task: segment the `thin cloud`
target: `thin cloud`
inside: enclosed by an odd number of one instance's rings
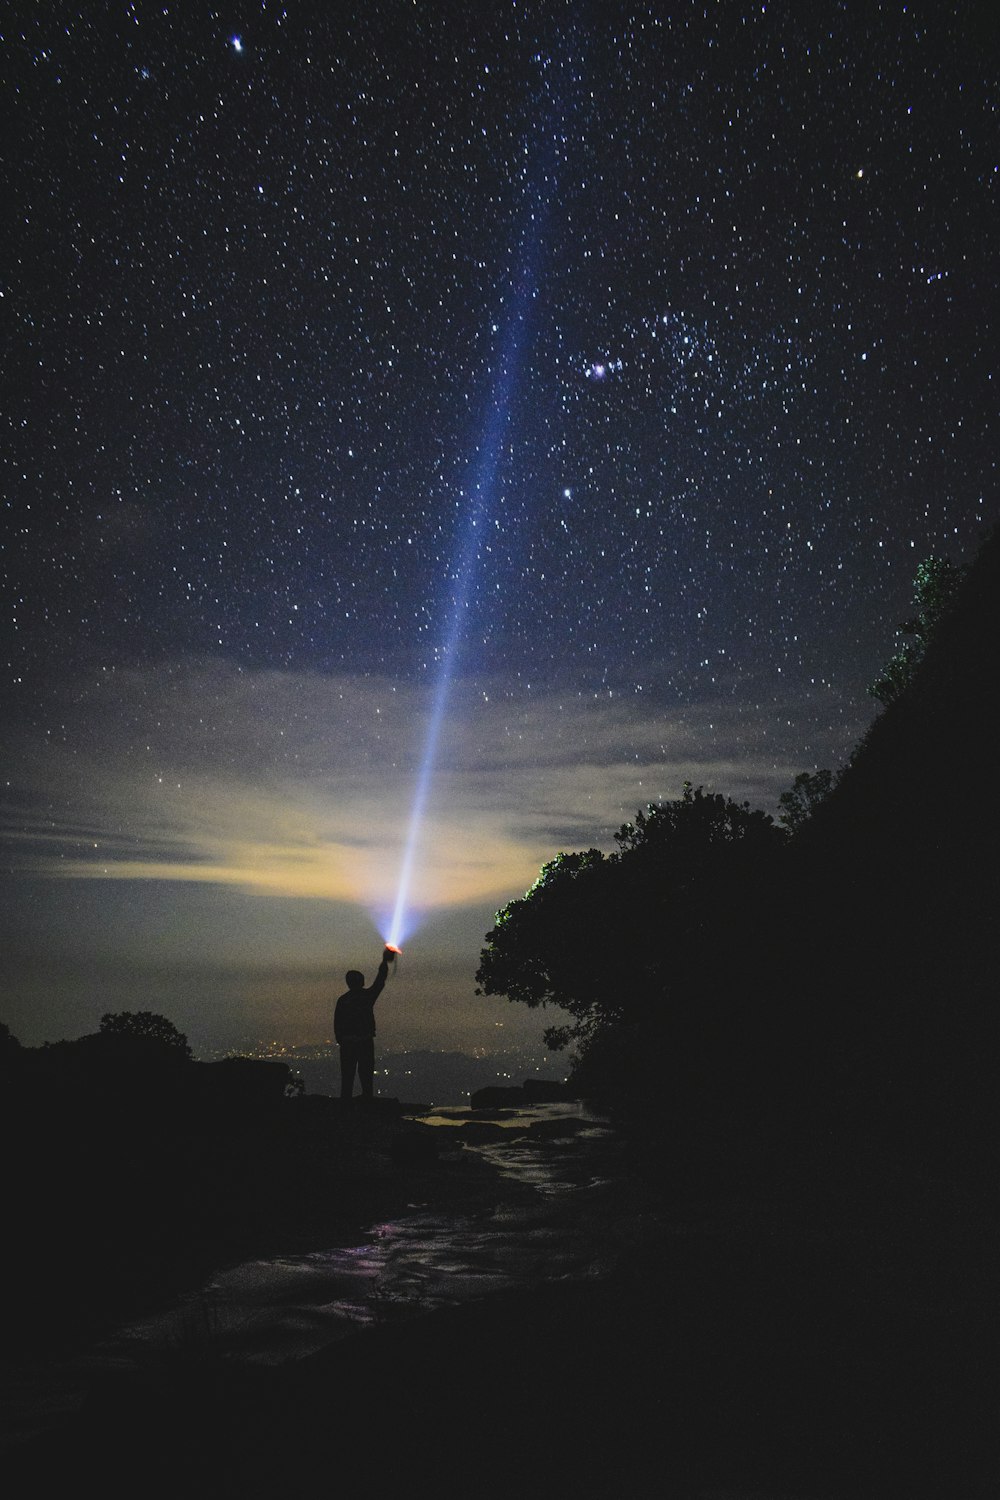
[[[24,740],[15,785],[22,792],[0,830],[14,868],[53,879],[170,881],[231,886],[276,897],[358,902],[372,911],[392,904],[428,711],[429,689],[382,680],[197,665],[169,676],[131,670],[66,707],[66,743],[39,748]],[[725,699],[685,705],[571,693],[491,693],[489,683],[457,683],[447,715],[413,883],[414,905],[428,910],[504,899],[529,884],[540,864],[562,848],[611,845],[613,832],[646,804],[679,795],[685,779],[766,807],[803,767],[790,754],[809,704],[789,703],[787,742],[775,743]]]

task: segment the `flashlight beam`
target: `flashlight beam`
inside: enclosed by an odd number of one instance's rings
[[[452,574],[455,584],[452,608],[442,650],[421,763],[416,783],[389,934],[390,946],[399,942],[404,934],[419,843],[438,754],[438,748],[449,695],[460,654],[463,630],[479,562],[479,547],[492,506],[502,444],[508,423],[534,286],[533,267],[537,252],[539,235],[536,227],[518,279],[517,294],[504,342],[503,355],[491,395],[483,439],[479,449],[479,464],[468,510],[464,537]]]

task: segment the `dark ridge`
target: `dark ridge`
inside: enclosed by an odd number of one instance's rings
[[[789,906],[801,995],[811,1009],[814,1044],[831,1039],[843,1067],[839,1090],[877,1110],[889,1102],[916,1145],[930,1132],[955,1137],[968,1165],[991,1149],[995,1086],[992,1078],[998,1038],[994,935],[1000,902],[1000,809],[994,784],[1000,757],[998,674],[1000,670],[1000,528],[988,536],[906,691],[877,717],[834,790],[795,839]]]

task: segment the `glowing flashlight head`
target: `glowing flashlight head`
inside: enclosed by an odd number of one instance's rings
[[[389,962],[393,961],[396,956],[401,954],[402,951],[400,947],[392,943],[385,943],[385,952],[391,956]]]

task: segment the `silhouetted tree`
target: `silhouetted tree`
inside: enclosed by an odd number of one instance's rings
[[[783,810],[778,819],[779,823],[793,833],[809,820],[817,807],[828,799],[835,781],[834,774],[827,768],[813,773],[803,772],[796,776],[792,788],[782,793],[779,798],[779,803]]]
[[[127,1012],[105,1013],[100,1020],[100,1033],[104,1035],[156,1044],[172,1055],[190,1059],[192,1054],[186,1037],[165,1017],[148,1011]]]
[[[561,853],[545,864],[524,898],[510,903],[496,915],[496,926],[487,936],[476,977],[479,994],[499,994],[533,1008],[553,1002],[578,1018],[572,1033],[565,1030],[546,1032],[549,1046],[564,1046],[572,1035],[585,1035],[596,1021],[596,1006],[609,991],[605,969],[610,938],[614,892],[609,885],[610,858],[594,848],[580,853]],[[599,940],[602,951],[596,961],[587,934]]]
[[[913,590],[918,614],[899,625],[897,633],[907,638],[868,689],[869,694],[887,706],[898,698],[912,680],[916,668],[943,620],[951,609],[967,569],[953,565],[949,559],[931,556],[918,565]]]
[[[767,814],[687,784],[680,799],[651,807],[616,833],[617,852],[607,855],[596,849],[558,856],[546,864],[529,892],[500,911],[480,957],[477,993],[502,995],[530,1006],[555,1003],[575,1017],[573,1025],[548,1029],[545,1039],[551,1048],[577,1042],[584,1054],[599,1035],[624,1024],[657,1018],[677,1035],[682,1008],[695,1009],[712,986],[720,993],[733,970],[745,962],[753,927],[751,894],[789,837]],[[719,1015],[717,999],[712,1004],[715,1021]]]

